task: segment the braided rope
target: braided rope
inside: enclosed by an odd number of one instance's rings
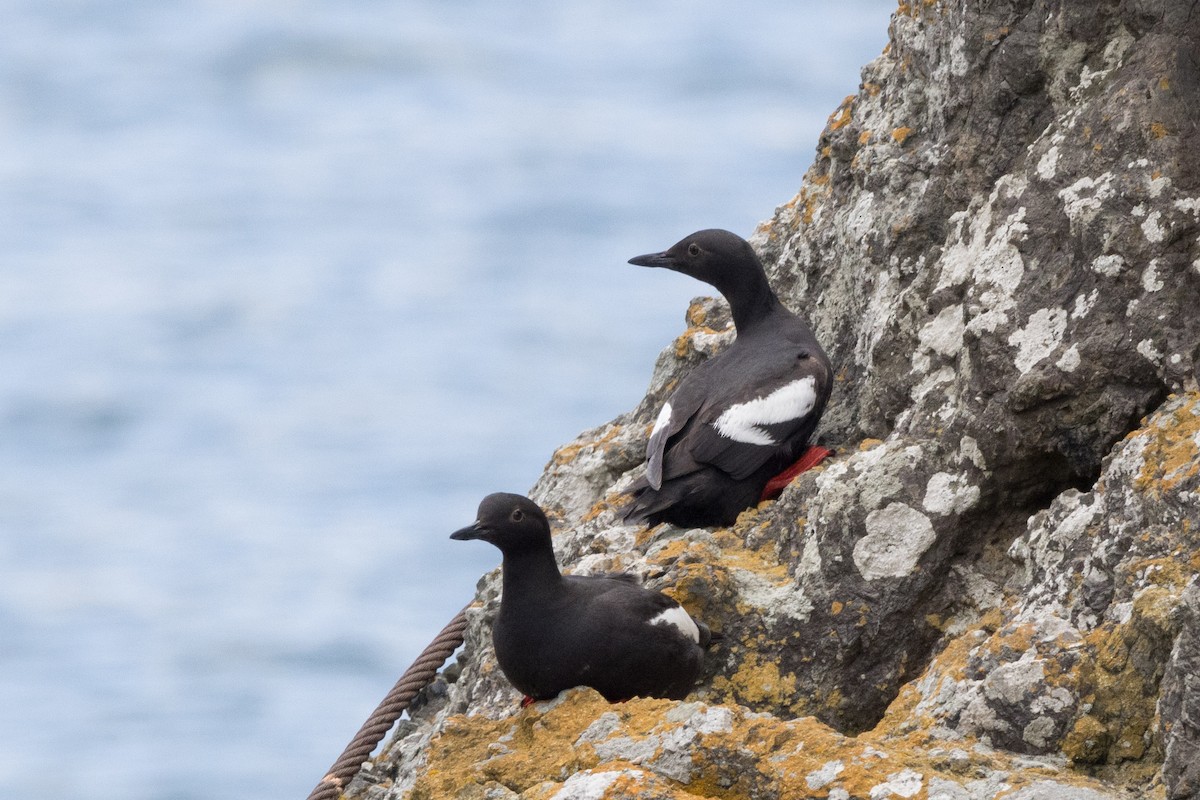
[[[333,765],[309,795],[307,800],[336,800],[354,777],[387,732],[410,704],[417,693],[431,682],[439,669],[449,657],[464,641],[467,609],[463,608],[416,659],[370,716]]]

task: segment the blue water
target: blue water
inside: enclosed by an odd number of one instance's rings
[[[447,540],[490,490],[527,491],[556,446],[633,406],[644,392],[656,353],[680,330],[687,300],[704,289],[683,277],[626,266],[629,256],[663,248],[697,227],[723,226],[745,234],[796,191],[826,116],[858,83],[858,68],[883,47],[891,1],[801,2],[369,2],[4,0],[0,27],[0,797],[175,800],[303,797],[415,654],[471,595],[477,577],[498,561],[490,547]]]

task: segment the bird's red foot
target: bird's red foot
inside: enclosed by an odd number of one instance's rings
[[[525,708],[537,701],[531,696],[524,696],[520,704],[520,708]]]
[[[818,465],[828,457],[834,454],[834,451],[818,445],[812,445],[806,449],[797,461],[782,472],[770,479],[764,487],[760,497],[760,502],[777,498],[786,486],[802,473]]]

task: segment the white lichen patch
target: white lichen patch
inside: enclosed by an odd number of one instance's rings
[[[934,389],[952,383],[956,376],[956,371],[949,366],[945,366],[928,374],[911,389],[910,396],[914,403],[918,403]]]
[[[961,514],[975,505],[980,497],[980,488],[967,482],[964,476],[939,471],[928,480],[923,506],[926,511],[938,515]]]
[[[1062,355],[1054,365],[1063,372],[1073,372],[1081,365],[1081,358],[1079,353],[1077,344],[1072,344]]]
[[[1057,165],[1059,154],[1058,146],[1051,146],[1038,162],[1036,172],[1039,178],[1045,181],[1050,181],[1055,177],[1057,170]]]
[[[1114,177],[1110,172],[1095,178],[1085,176],[1057,193],[1064,204],[1064,211],[1070,220],[1072,232],[1076,231],[1076,226],[1088,223],[1093,219],[1105,202],[1114,195],[1113,183]]]
[[[1027,235],[1028,227],[1024,222],[1026,211],[1024,207],[1019,208],[993,229],[993,209],[1002,189],[1016,191],[1001,180],[993,191],[988,203],[972,217],[962,211],[951,217],[950,223],[956,226],[955,238],[946,249],[940,261],[940,273],[936,290],[961,285],[969,281],[980,290],[967,316],[972,317],[966,328],[974,331],[992,331],[1007,321],[1008,313],[1015,305],[1013,295],[1025,273],[1024,261],[1014,243]]]
[[[738,568],[731,571],[731,578],[738,591],[739,600],[748,605],[761,610],[761,614],[768,623],[773,625],[783,620],[808,621],[814,607],[811,600],[798,583],[791,581],[778,586],[754,571]]]
[[[1090,266],[1093,271],[1106,277],[1116,277],[1121,272],[1125,265],[1124,259],[1119,255],[1111,254],[1097,257]]]
[[[1164,287],[1164,283],[1160,278],[1157,271],[1158,263],[1158,259],[1152,259],[1147,266],[1142,275],[1142,285],[1146,292],[1155,292],[1159,291]]]
[[[1099,289],[1094,289],[1086,295],[1076,295],[1074,308],[1071,313],[1072,319],[1080,319],[1086,316],[1092,310],[1099,295]]]
[[[573,745],[578,748],[581,744],[599,742],[608,738],[621,727],[621,718],[614,712],[606,712],[594,720],[580,735]]]
[[[827,762],[817,769],[806,775],[805,780],[807,785],[810,790],[817,790],[827,785],[835,779],[845,768],[844,762],[835,760]]]
[[[972,794],[964,787],[952,781],[933,776],[930,780],[927,792],[928,800],[973,800]]]
[[[609,771],[601,772],[583,771],[570,776],[562,785],[561,789],[552,796],[551,800],[602,800],[605,796],[608,789],[621,775],[622,771]]]
[[[1163,352],[1159,350],[1152,339],[1147,338],[1138,343],[1136,349],[1138,353],[1157,366],[1162,364],[1164,356]]]
[[[691,781],[696,769],[694,755],[696,744],[703,736],[720,733],[729,733],[733,728],[733,712],[726,707],[707,707],[697,702],[676,707],[665,716],[666,722],[676,726],[648,737],[658,741],[657,753],[645,763],[657,774],[685,784]]]
[[[863,316],[863,322],[856,341],[855,352],[869,370],[874,365],[874,352],[878,344],[884,337],[891,324],[893,315],[892,309],[897,306],[898,282],[891,272],[875,274],[872,278],[875,284]]]
[[[1008,343],[1019,348],[1014,363],[1020,373],[1025,374],[1039,362],[1053,353],[1060,345],[1067,321],[1067,312],[1062,309],[1040,309],[1031,316],[1026,326],[1010,335]]]
[[[701,735],[706,735],[720,733],[727,733],[733,730],[734,717],[732,711],[728,707],[720,706],[706,706],[700,703],[686,703],[669,710],[664,718],[669,722],[676,723],[685,723],[685,727]]]
[[[820,556],[819,547],[816,540],[816,536],[809,534],[804,545],[797,569],[797,574],[801,577],[819,574],[822,568],[822,561]]]
[[[956,304],[943,309],[935,318],[921,328],[918,334],[918,339],[922,347],[945,356],[953,356],[962,349],[965,326],[963,316],[963,306]]]
[[[869,795],[871,800],[885,800],[892,797],[911,798],[917,795],[921,790],[923,783],[922,774],[913,770],[908,769],[889,775],[887,781],[872,788]]]
[[[960,442],[960,454],[962,458],[968,460],[979,469],[986,471],[987,467],[986,460],[975,438],[968,436],[963,436]]]
[[[652,734],[644,736],[634,737],[625,735],[612,737],[593,743],[593,747],[601,762],[620,761],[625,761],[633,764],[642,765],[654,758],[661,748],[662,740],[660,736]]]
[[[1195,198],[1184,198],[1175,200],[1173,204],[1176,209],[1182,212],[1191,214],[1196,217],[1200,218],[1200,197]]]
[[[1160,243],[1165,240],[1166,231],[1162,223],[1162,216],[1161,212],[1156,210],[1150,213],[1144,221],[1141,226],[1144,235],[1149,242],[1154,243]]]
[[[1023,565],[1026,576],[1031,577],[1036,574],[1062,574],[1061,566],[1065,561],[1072,546],[1086,537],[1100,510],[1100,505],[1091,501],[1091,495],[1071,489],[1057,496],[1049,510],[1034,516],[1030,521],[1027,534],[1014,540],[1008,551],[1009,557]],[[1022,614],[1029,613],[1043,625],[1047,615],[1046,602],[1028,602]],[[1057,595],[1051,590],[1049,600],[1050,606],[1058,603]]]
[[[734,329],[730,328],[724,331],[715,333],[699,330],[692,333],[689,338],[692,348],[698,353],[711,356],[722,350],[732,343],[736,335]]]
[[[877,216],[873,211],[875,196],[869,192],[862,192],[858,198],[853,209],[849,213],[845,221],[847,232],[855,241],[864,241],[870,233],[874,232],[877,221]]]
[[[853,556],[855,565],[864,579],[901,578],[911,574],[921,557],[935,541],[936,537],[932,524],[926,515],[903,503],[893,502],[883,509],[878,509],[867,515],[865,522],[866,534],[854,545]]]

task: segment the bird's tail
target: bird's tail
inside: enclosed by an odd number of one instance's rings
[[[660,493],[651,488],[644,478],[640,478],[628,490],[629,500],[622,510],[622,521],[627,524],[654,524],[652,516],[664,510],[670,506],[670,501],[665,500]]]
[[[693,620],[696,624],[700,634],[700,640],[698,644],[703,648],[707,649],[724,640],[723,633],[712,631],[708,625],[698,620]]]

